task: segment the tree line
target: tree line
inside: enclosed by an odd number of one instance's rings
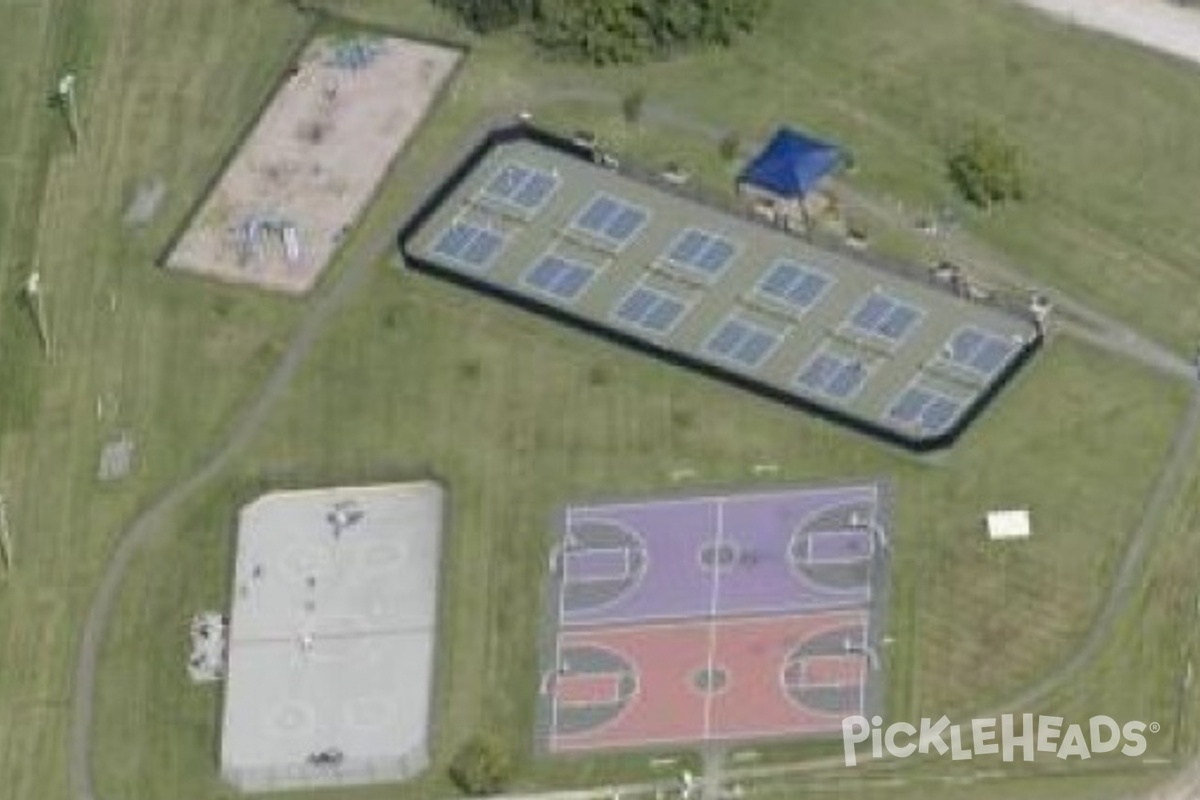
[[[729,46],[736,38],[752,30],[765,11],[770,0],[431,0],[436,4],[452,11],[470,28],[483,34],[517,26],[523,26],[542,49],[556,56],[598,64],[634,63],[665,57],[699,46]]]

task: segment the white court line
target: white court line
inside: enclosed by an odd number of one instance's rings
[[[508,161],[492,173],[488,180],[475,191],[471,199],[477,206],[493,213],[505,214],[506,212],[516,217],[520,222],[528,224],[535,220],[545,208],[561,186],[562,181],[557,172],[534,167],[515,161]],[[527,170],[527,174],[517,188],[507,198],[489,193],[488,188],[496,177],[509,166],[515,166]],[[539,173],[553,179],[553,184],[536,206],[526,206],[514,200]]]
[[[557,626],[560,631],[564,627],[566,619],[566,611],[565,602],[567,582],[565,573],[567,568],[563,559],[558,585],[558,615]],[[564,554],[567,547],[566,541],[572,534],[574,522],[573,513],[575,508],[568,506],[565,512],[565,529],[561,549]]]
[[[857,674],[858,682],[812,682],[807,679],[809,657],[802,657],[799,661],[785,662],[784,673],[785,678],[790,665],[798,663],[804,674],[797,680],[784,682],[785,688],[795,690],[818,689],[846,689],[855,685],[861,689],[863,684],[864,672],[860,665],[867,660],[866,655],[853,660],[858,662],[859,669]]]
[[[649,280],[653,273],[644,272],[611,307],[606,318],[616,326],[637,331],[639,335],[651,340],[668,338],[687,319],[692,312],[703,300],[703,291],[689,288],[684,294],[672,288],[664,288],[650,284]],[[641,288],[657,296],[656,302],[664,298],[679,302],[683,308],[678,315],[665,330],[655,330],[644,325],[645,317],[651,312],[646,312],[637,321],[620,316],[618,312],[623,308],[627,300]]]
[[[717,615],[720,596],[720,586],[721,570],[714,570],[711,574],[713,575],[708,621],[709,628],[707,660],[707,671],[711,675],[715,666],[714,660],[717,643]],[[714,546],[718,551],[723,543],[724,531],[724,500],[718,500],[715,507],[716,515],[716,533]],[[711,720],[712,704],[715,693],[706,691],[704,706],[703,740],[708,741],[711,737]]]
[[[717,283],[736,262],[744,248],[744,244],[730,236],[708,229],[695,226],[690,226],[679,231],[656,258],[654,262],[680,271],[689,276],[698,279],[708,287]],[[683,240],[691,233],[698,233],[707,239],[695,257],[697,262],[701,255],[707,253],[708,249],[719,241],[723,241],[732,248],[733,252],[722,266],[715,272],[709,272],[693,261],[684,261],[673,258],[670,255]]]
[[[797,323],[813,309],[820,305],[830,291],[837,286],[838,282],[830,273],[788,257],[779,257],[770,263],[750,291],[750,295],[755,299],[784,310],[792,316],[793,320]],[[769,294],[764,290],[768,278],[784,262],[790,263],[806,273],[824,279],[825,283],[813,298],[807,305],[801,306],[787,298]],[[794,282],[788,289],[795,288]]]
[[[901,430],[915,428],[920,432],[926,432],[927,430],[922,423],[921,416],[927,406],[939,399],[946,400],[957,404],[957,408],[947,425],[947,429],[981,396],[988,385],[988,381],[965,396],[940,390],[932,387],[924,372],[918,370],[902,388],[888,399],[887,406],[883,420],[885,424],[890,424],[892,428]],[[915,419],[908,421],[897,420],[891,413],[905,394],[914,389],[933,395],[922,404]],[[938,431],[928,431],[934,433]]]
[[[872,597],[871,584],[874,562],[874,546],[872,542],[872,555],[867,560],[868,565],[866,582],[858,587],[840,588],[827,586],[811,579],[798,570],[799,564],[793,561],[789,566],[789,571],[796,580],[812,588],[820,595],[846,597],[864,594],[868,603]],[[790,555],[794,549],[795,538],[803,533],[805,526],[820,515],[838,509],[849,507],[856,504],[848,501],[817,508],[795,524],[790,534],[786,552]],[[879,511],[878,486],[871,485],[870,510],[872,524],[878,524],[877,517]],[[812,565],[811,550],[811,536],[806,536],[804,565]]]
[[[874,556],[874,541],[875,533],[873,528],[855,529],[849,528],[845,530],[819,530],[809,532],[806,538],[806,564],[810,566],[858,564],[865,561],[870,562]],[[848,556],[828,558],[823,558],[819,560],[814,560],[813,553],[813,540],[819,536],[840,535],[846,533],[858,533],[866,536],[870,549],[866,556]]]
[[[639,679],[634,693],[630,695],[630,703],[616,718],[586,732],[560,737],[553,735],[547,740],[550,751],[627,749],[645,746],[695,741],[695,735],[691,733],[665,737],[630,738],[598,743],[590,740],[628,714],[642,694],[642,683]],[[602,631],[605,635],[631,633],[650,637],[657,631],[708,628],[711,637],[718,628],[725,627],[739,628],[744,625],[745,620],[705,621],[690,620],[670,624],[656,625],[651,631],[641,624],[624,627],[604,627]],[[792,737],[797,733],[791,725],[742,731],[722,736],[721,740],[733,741],[779,737]],[[627,661],[621,653],[589,638],[592,631],[585,629],[561,633],[556,638],[556,648],[561,649],[564,637],[578,638],[577,646],[595,647],[615,654]],[[846,620],[834,619],[810,632],[812,639],[845,628]],[[822,615],[838,617],[852,615],[865,626],[869,617],[862,609],[822,611]],[[805,712],[840,723],[842,713],[812,708],[799,704]],[[710,740],[709,703],[706,708],[703,742]],[[811,613],[777,618],[771,622],[812,617]],[[805,736],[826,732],[824,727],[801,732]],[[557,707],[552,705],[555,730],[557,725]],[[781,672],[778,678],[781,687],[787,687]],[[713,655],[712,641],[710,637],[709,658]],[[836,732],[840,727],[828,728]]]
[[[724,318],[711,328],[700,349],[715,360],[728,365],[745,370],[755,370],[767,363],[783,345],[797,326],[789,323],[779,330],[752,321],[746,313],[734,308],[727,313]],[[720,354],[711,349],[712,344],[730,322],[737,322],[757,332],[772,336],[774,340],[768,350],[755,363],[748,363],[737,359],[730,354]],[[740,340],[734,350],[740,349],[745,340]]]
[[[822,513],[834,508],[866,501],[870,506],[870,518],[878,525],[880,486],[874,482],[798,489],[794,488],[733,495],[707,495],[611,503],[588,506],[568,506],[566,510],[568,531],[572,529],[578,513],[596,522],[611,524],[633,534],[643,544],[647,561],[644,575],[649,574],[649,552],[640,533],[633,532],[624,521],[603,517],[600,513],[621,510],[639,512],[663,507],[702,503],[716,504],[717,519],[716,546],[724,542],[724,507],[726,503],[793,497],[811,500],[825,498],[838,501],[812,513]],[[708,669],[714,669],[719,626],[716,614],[719,602],[720,578],[718,571],[714,576],[710,600],[709,619],[703,623],[688,620],[655,626],[663,630],[694,630],[704,623],[708,631]],[[860,623],[864,642],[869,641],[870,609],[830,608],[826,606],[796,608],[794,603],[778,609],[755,609],[756,614],[790,610],[792,617],[801,618],[816,613],[834,615],[853,614]],[[646,623],[660,619],[677,619],[676,615],[653,617],[639,616],[624,620],[612,619],[605,622],[605,632],[629,631],[644,634]],[[690,741],[690,736],[622,740],[621,747]],[[704,740],[710,740],[712,733],[712,694],[707,694],[704,710]],[[777,732],[773,728],[750,732],[740,732],[723,738],[734,740],[771,736]],[[549,747],[556,751],[599,748],[604,745],[584,743],[564,746],[552,740]],[[564,599],[560,593],[560,633],[556,640],[556,659],[561,649],[565,617]],[[866,680],[859,683],[860,709],[865,711]],[[823,714],[819,709],[805,709],[810,713],[836,720],[837,714]],[[779,736],[791,733],[789,729],[779,729]],[[866,592],[868,603],[872,594],[868,585]],[[626,624],[624,628],[611,624],[620,621]],[[863,590],[847,591],[861,596]],[[557,707],[552,717],[557,721]],[[586,627],[578,632],[586,635]],[[811,539],[807,544],[811,552]]]
[[[642,232],[654,219],[654,210],[604,190],[595,190],[592,195],[579,209],[568,224],[561,229],[565,232],[580,235],[594,243],[599,242],[601,248],[618,257]],[[639,212],[644,215],[641,223],[624,240],[616,240],[602,231],[594,231],[583,227],[581,222],[587,211],[603,197],[607,198],[621,207],[608,218],[604,227],[627,209]]]
[[[478,213],[476,209],[467,202],[459,206],[450,223],[438,229],[424,249],[431,260],[441,259],[453,267],[475,275],[481,275],[488,272],[508,245],[511,236],[490,219],[484,224],[464,220],[473,212]],[[453,228],[462,225],[474,229],[470,243],[461,249],[467,250],[478,236],[478,231],[485,231],[496,234],[501,240],[489,259],[483,264],[475,265],[457,256],[452,256],[439,252],[437,248],[443,237]]]
[[[597,680],[604,679],[613,682],[612,696],[597,700],[585,700],[581,701],[571,700],[556,700],[567,708],[615,705],[621,701],[621,682],[626,672],[614,672],[612,673],[598,673],[588,674],[589,678]]]
[[[568,735],[550,742],[549,749],[554,753],[587,751],[600,752],[613,752],[637,749],[653,746],[696,743],[696,739],[693,733],[682,733],[672,736],[625,737],[598,742],[582,738],[588,734],[582,733]],[[812,737],[827,733],[836,733],[841,730],[841,721],[844,717],[843,712],[831,712],[800,705],[802,711],[819,719],[827,720],[829,724],[824,726],[819,725],[798,732],[793,723],[785,723],[781,725],[740,730],[723,734],[718,741],[724,742],[738,742],[771,739],[794,739],[798,736]]]
[[[604,547],[600,548],[585,548],[578,550],[564,550],[563,582],[575,585],[625,580],[630,577],[632,569],[632,560],[629,547]],[[624,561],[623,572],[619,575],[614,575],[599,577],[590,577],[576,578],[570,575],[567,565],[571,560],[572,555],[584,556],[597,553],[619,553],[623,555]]]
[[[946,339],[933,361],[935,365],[948,367],[962,375],[977,379],[982,377],[985,387],[1020,348],[1008,337],[990,329],[986,329],[972,323],[960,324]],[[970,361],[992,340],[998,340],[1009,345],[1010,349],[993,370],[985,371],[973,365]],[[946,356],[946,350],[952,350],[952,342],[963,333],[968,331],[974,331],[983,337],[963,360],[958,361]]]
[[[876,357],[858,344],[852,346],[857,352],[851,356],[845,353],[851,347],[832,339],[825,339],[790,378],[790,385],[809,395],[845,403],[855,400],[864,390],[886,359]],[[861,382],[848,394],[840,395],[828,391],[828,386],[840,371],[855,362],[856,360],[864,372]],[[828,356],[838,361],[837,370],[815,387],[799,380],[821,356]]]
[[[797,683],[791,684],[787,687],[794,690],[814,690],[837,689],[843,690],[856,685],[861,689],[861,683],[806,683]],[[861,709],[861,703],[859,708]]]
[[[606,622],[588,623],[562,631],[566,636],[585,636],[598,632],[619,634],[640,633],[648,634],[658,631],[677,631],[691,628],[708,630],[709,620],[704,618],[679,619],[677,615],[672,617],[650,618],[655,624],[650,627],[642,623],[643,617],[627,620],[617,620],[615,625]],[[750,611],[760,617],[750,620],[739,617],[720,618],[715,621],[718,629],[743,629],[751,627],[753,623],[776,624],[828,615],[839,616],[859,614],[865,617],[866,611],[859,603],[850,606],[833,608],[803,609],[789,613],[771,614],[767,612]],[[847,626],[843,619],[835,627],[818,629],[820,634],[842,629]],[[672,624],[665,620],[676,620]],[[855,618],[852,623],[861,621]]]
[[[570,306],[575,305],[582,295],[590,289],[592,284],[601,271],[602,267],[578,257],[561,255],[559,246],[552,242],[543,252],[529,263],[528,267],[523,270],[519,279],[522,286],[537,295],[551,299]],[[544,261],[551,257],[555,257],[587,271],[588,275],[582,287],[573,296],[565,296],[554,292],[550,286],[540,286],[532,282],[531,277],[533,272],[541,266]]]
[[[557,733],[558,701],[557,694],[552,695],[552,719],[555,725],[554,732],[548,743],[551,750],[555,749],[554,742],[559,739],[564,738],[594,737],[616,726],[632,713],[643,693],[642,689],[643,683],[639,669],[640,663],[636,662],[624,652],[592,639],[586,639],[574,646],[586,647],[602,651],[614,657],[628,667],[621,673],[634,679],[634,689],[628,698],[628,702],[611,718],[587,730],[558,737]],[[592,745],[593,750],[598,745]]]
[[[597,744],[585,741],[572,742],[568,739],[567,746],[551,747],[551,751],[557,753],[587,751],[595,751],[598,756],[602,752],[610,754],[654,746],[680,744],[693,744],[696,740],[692,734],[687,736],[631,738],[604,742]],[[791,725],[776,727],[740,731],[720,737],[722,742],[738,742],[754,740],[790,740],[796,738],[797,732]],[[841,715],[825,715],[818,711],[805,709],[817,716],[826,716],[832,724],[827,727],[819,727],[804,731],[798,735],[809,737],[827,733],[838,733],[841,729]]]
[[[791,689],[828,688],[847,689],[847,684],[805,684],[795,687],[788,679],[788,667],[795,662],[786,658],[777,674],[776,679],[782,694],[789,704],[808,713],[832,719],[844,718],[844,712],[826,710],[807,705],[792,696]],[[869,673],[869,660],[865,643],[862,647],[861,660],[866,662],[866,671],[860,670],[858,687],[859,699],[858,709],[861,714],[865,714],[865,695]],[[838,629],[820,630],[799,643],[791,652],[795,652],[801,645],[826,634],[838,630]],[[867,631],[870,621],[870,613],[864,611],[861,630],[863,631],[864,642],[868,640]],[[805,731],[799,735],[811,735],[821,731],[817,730]]]
[[[928,315],[927,308],[916,301],[903,298],[878,286],[861,297],[858,303],[844,318],[835,331],[852,339],[857,338],[876,342],[893,353],[905,344],[910,334],[914,332]],[[854,319],[867,305],[874,296],[882,297],[893,305],[880,318],[872,329],[863,328],[854,323]],[[899,338],[894,338],[882,333],[880,329],[883,323],[902,307],[907,307],[918,315],[909,325]]]
[[[643,555],[641,578],[607,601],[592,605],[573,613],[591,615],[595,612],[611,607],[625,601],[628,597],[640,589],[652,565],[649,548],[644,537],[636,530],[621,520],[607,518],[597,515],[589,515],[582,521],[593,522],[618,528],[633,540],[633,545],[640,547]],[[565,626],[565,597],[566,581],[560,583],[560,628]],[[567,507],[568,531],[571,531],[574,523],[573,508]],[[604,620],[586,620],[574,622],[570,624],[603,624]]]
[[[561,671],[563,629],[565,625],[565,559],[562,566],[562,573],[559,578],[558,616],[554,639],[554,648],[552,669],[556,680]],[[547,745],[552,751],[558,735],[558,702],[556,692],[552,691],[550,695],[550,728],[547,735]],[[569,505],[566,509],[565,530],[564,540],[570,534],[572,522],[572,509]],[[561,548],[565,550],[565,542]]]
[[[858,589],[857,593],[831,594],[801,605],[795,601],[780,605],[756,605],[737,608],[736,614],[741,615],[757,614],[782,618],[792,618],[824,612],[843,612],[859,608],[863,603],[865,589]],[[635,626],[653,623],[656,628],[670,627],[661,623],[680,620],[679,613],[639,614],[628,616],[609,615],[596,619],[571,620],[568,624],[568,630],[584,630],[603,626],[607,630],[616,630],[623,626]],[[692,613],[692,620],[703,619],[704,608]],[[611,606],[612,601],[595,607],[600,609]],[[838,604],[831,607],[830,603]]]
[[[548,744],[553,750],[554,742],[559,737],[558,728],[558,700],[556,688],[552,688],[550,693],[551,713],[550,729],[548,733]],[[558,632],[555,637],[554,658],[553,670],[554,676],[552,685],[556,686],[558,676],[562,671],[561,667],[562,651],[562,633]]]
[[[867,682],[870,676],[871,668],[869,650],[869,632],[871,621],[871,615],[868,609],[862,629],[863,640],[861,645],[866,668],[866,674],[860,675],[859,692],[859,711],[860,715],[864,715],[866,710],[865,703],[865,697],[867,686]]]
[[[598,613],[625,602],[629,596],[640,590],[647,577],[652,577],[653,562],[645,537],[623,520],[602,515],[606,510],[623,510],[630,512],[652,510],[663,505],[699,504],[708,507],[740,502],[749,498],[763,499],[795,494],[797,489],[778,492],[731,496],[708,496],[659,502],[651,500],[618,504],[567,508],[568,531],[578,522],[593,522],[618,528],[631,537],[642,549],[644,560],[638,581],[610,600],[570,613],[585,616],[583,620],[573,620],[569,625],[599,625],[647,623],[679,619],[678,611],[657,614],[615,615],[605,616]],[[792,565],[789,570],[794,578],[815,589],[817,597],[812,602],[800,602],[794,597],[777,605],[761,605],[739,609],[738,613],[783,614],[811,613],[815,611],[843,611],[844,607],[830,607],[829,603],[856,604],[870,601],[871,596],[869,575],[866,584],[855,587],[842,588],[832,587],[810,581]],[[858,503],[858,498],[843,499],[846,488],[865,493],[869,488],[869,498],[862,498],[871,504],[873,516],[878,506],[878,488],[873,484],[845,487],[829,487],[813,491],[842,502],[825,504],[814,510],[797,523],[796,528],[801,528],[818,515]],[[564,581],[560,586],[559,620],[566,620]],[[567,627],[567,623],[560,623],[560,627]]]

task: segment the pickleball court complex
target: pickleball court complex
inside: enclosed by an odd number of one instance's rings
[[[543,750],[553,753],[819,736],[839,732],[844,716],[870,713],[880,705],[878,649],[886,593],[888,525],[883,487],[874,483],[859,484],[569,506],[563,513],[561,539],[551,555],[538,699],[537,738]]]
[[[680,365],[690,367],[912,449],[930,449],[950,444],[1041,344],[1041,331],[1033,318],[1005,307],[972,301],[927,278],[920,268],[887,268],[858,254],[817,246],[801,237],[686,195],[645,171],[613,167],[590,149],[530,126],[493,130],[438,187],[400,232],[400,247],[408,264]]]

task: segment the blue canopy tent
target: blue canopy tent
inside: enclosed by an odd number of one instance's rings
[[[837,146],[812,137],[789,128],[780,128],[765,148],[745,168],[738,179],[741,184],[785,198],[803,198],[842,162],[842,152]]]

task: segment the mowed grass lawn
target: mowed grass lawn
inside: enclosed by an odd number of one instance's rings
[[[35,411],[39,349],[34,329],[25,317],[27,310],[20,296],[28,276],[38,232],[38,217],[50,155],[65,143],[65,136],[53,126],[58,120],[46,110],[51,75],[69,49],[61,28],[51,22],[69,6],[65,3],[15,4],[0,10],[0,51],[8,55],[11,63],[0,75],[0,113],[6,122],[0,129],[0,239],[4,244],[0,251],[0,351],[6,354],[0,361],[0,385],[5,388],[0,408],[0,444],[5,430],[26,424]]]
[[[143,2],[113,1],[85,7],[46,5],[52,35],[74,42],[65,54],[47,44],[38,27],[40,4],[17,4],[0,10],[5,57],[30,85],[3,77],[4,138],[44,135],[53,154],[39,187],[22,184],[19,200],[4,207],[18,216],[20,237],[2,239],[6,286],[20,283],[34,260],[41,271],[56,346],[53,362],[46,364],[13,293],[3,292],[0,409],[6,427],[0,446],[0,490],[8,501],[16,570],[0,579],[0,796],[17,800],[66,797],[66,735],[76,649],[82,619],[116,535],[139,507],[191,468],[278,357],[278,344],[304,307],[165,276],[153,267],[153,259],[268,88],[306,24],[292,12],[274,4]],[[80,113],[86,139],[74,156],[44,99],[60,56],[80,72]],[[94,479],[100,445],[124,429],[137,440],[136,474],[119,487],[99,487]],[[120,219],[136,180],[160,175],[170,187],[153,225],[135,234]],[[27,142],[2,169],[19,176],[38,171]],[[25,238],[36,236],[36,255],[18,249]],[[105,397],[105,416],[97,419],[97,397]],[[0,191],[7,198],[12,185],[4,179]]]
[[[888,695],[895,715],[955,713],[1000,701],[1062,658],[1089,619],[1182,409],[1183,389],[1069,341],[1056,341],[953,452],[918,460],[694,375],[685,374],[423,277],[396,273],[381,262],[336,318],[254,452],[186,509],[136,560],[102,661],[95,761],[102,798],[222,797],[213,773],[217,704],[214,692],[185,685],[183,665],[187,616],[225,601],[232,506],[266,471],[338,477],[428,468],[448,479],[453,505],[437,744],[441,759],[467,732],[493,729],[525,750],[533,702],[537,598],[550,515],[565,500],[597,494],[668,490],[670,470],[686,464],[717,485],[744,484],[754,463],[779,462],[783,481],[889,475],[897,490],[896,573]],[[20,800],[67,797],[65,745],[77,633],[112,543],[130,517],[218,445],[232,418],[270,370],[307,305],[161,274],[151,264],[214,172],[304,34],[307,23],[284,6],[269,3],[106,0],[58,19],[76,35],[86,141],[80,156],[58,155],[47,178],[38,252],[60,349],[26,418],[4,441],[0,469],[17,536],[18,571],[0,587],[0,794]],[[1006,111],[1058,89],[1049,68],[1067,69],[1062,83],[1124,87],[1121,108],[1065,94],[1037,120],[1016,115],[1021,140],[1058,143],[1049,171],[1026,208],[977,223],[1044,277],[1100,302],[1177,345],[1193,339],[1195,280],[1186,263],[1195,229],[1182,225],[1172,195],[1189,174],[1191,141],[1178,142],[1174,169],[1146,164],[1141,184],[1129,183],[1130,105],[1159,98],[1155,131],[1181,131],[1192,116],[1194,74],[1107,43],[1087,42],[998,3],[776,2],[776,19],[744,47],[641,70],[593,71],[537,64],[513,36],[482,42],[446,103],[417,141],[323,292],[386,231],[474,125],[492,112],[511,111],[555,86],[649,87],[653,97],[756,136],[786,118],[852,143],[871,185],[916,201],[942,193],[937,145],[951,118]],[[1019,504],[1034,509],[1037,538],[1022,548],[989,548],[979,540],[982,511]],[[124,427],[138,435],[138,473],[120,487],[98,487],[93,479],[99,444]],[[417,31],[462,35],[423,4],[365,0],[346,9]],[[119,221],[134,183],[157,174],[170,186],[165,206],[148,230],[131,234]],[[959,53],[953,87],[922,106],[926,84],[945,53]],[[626,773],[645,764],[641,756],[583,765],[569,777],[581,781]],[[1122,218],[1132,184],[1141,203],[1164,206],[1143,221]],[[1008,74],[999,48],[1050,66]],[[1063,246],[1094,229],[1116,239],[1119,246]],[[120,412],[96,419],[96,397],[117,395]],[[416,797],[446,788],[438,774],[408,791]],[[835,75],[859,75],[859,87],[832,91]],[[524,780],[541,784],[562,770],[534,771]],[[1138,663],[1114,667],[1132,683]]]
[[[96,759],[106,796],[166,796],[204,785],[211,776],[218,707],[213,692],[188,686],[182,670],[181,630],[188,613],[224,603],[231,543],[231,499],[269,475],[350,476],[434,472],[449,484],[452,510],[445,575],[437,745],[443,759],[463,737],[477,730],[492,730],[527,756],[537,679],[536,641],[541,585],[554,510],[568,500],[600,495],[680,491],[667,476],[679,465],[696,468],[704,485],[749,486],[754,463],[780,463],[785,481],[826,481],[833,477],[890,476],[896,492],[896,586],[890,631],[898,639],[889,654],[891,707],[898,718],[967,711],[1013,692],[1068,653],[1104,589],[1102,579],[1134,523],[1181,406],[1182,392],[1139,370],[1066,340],[1055,342],[953,453],[926,461],[882,447],[786,408],[598,341],[419,274],[383,274],[340,316],[251,459],[233,477],[139,559],[105,656]],[[1038,536],[1025,545],[993,546],[983,542],[981,515],[987,509],[1017,505],[1033,508]],[[646,764],[639,756],[591,766],[607,778]],[[587,781],[592,774],[555,774],[561,780]],[[533,785],[546,780],[535,767],[526,778]],[[118,735],[132,728],[146,733],[135,738]]]

